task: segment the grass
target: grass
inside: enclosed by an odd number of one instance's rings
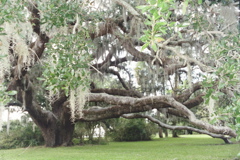
[[[156,139],[152,141],[130,142],[111,142],[107,145],[91,145],[68,147],[49,148],[39,147],[26,148],[6,150],[0,150],[0,160],[74,160],[78,159],[85,160],[202,160],[206,159],[213,160],[237,160],[236,156],[240,151],[240,144],[225,145],[222,140],[218,139],[214,139],[206,136],[200,135],[193,135],[191,136],[181,136],[181,138],[172,138]]]

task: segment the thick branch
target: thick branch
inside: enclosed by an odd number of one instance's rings
[[[189,122],[194,125],[201,128],[205,129],[210,132],[218,134],[223,134],[235,137],[237,136],[235,132],[231,128],[219,126],[217,127],[197,119],[193,112],[190,110],[185,106],[170,96],[155,96],[151,97],[135,98],[129,97],[113,96],[105,94],[100,94],[90,93],[89,96],[89,101],[96,102],[104,102],[109,104],[116,105],[127,106],[132,109],[144,106],[162,106],[162,104],[166,104],[178,110],[179,114],[181,114],[187,118],[188,118]]]
[[[199,105],[200,104],[204,101],[202,97],[205,95],[203,94],[201,94],[196,97],[192,99],[185,101],[183,104],[190,109],[194,107]]]
[[[31,16],[30,21],[32,25],[33,31],[39,35],[40,33],[40,16],[39,11],[37,7],[37,4],[29,1],[28,9],[31,13]]]
[[[129,113],[137,113],[139,112],[148,111],[152,109],[151,106],[147,106],[132,107],[128,105],[115,105],[108,107],[104,108],[96,106],[92,107],[88,109],[84,109],[83,112],[83,117],[76,117],[77,120],[86,121],[96,121],[113,118],[119,118],[121,115]]]
[[[174,98],[179,101],[182,102],[184,102],[188,100],[190,96],[198,90],[202,88],[201,82],[200,84],[199,82],[194,84],[193,83],[192,87],[187,89],[182,92],[181,93],[181,94],[175,97]]]

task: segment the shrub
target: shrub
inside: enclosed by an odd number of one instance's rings
[[[0,149],[6,149],[24,147],[31,146],[35,146],[44,144],[44,140],[41,134],[41,133],[40,129],[36,127],[35,131],[33,131],[33,128],[32,123],[29,123],[22,125],[18,122],[17,121],[11,123],[10,133],[8,136],[5,129],[0,133]]]
[[[148,123],[144,120],[146,119],[134,119],[130,120],[124,119],[119,119],[118,121],[118,125],[115,125],[115,126],[112,130],[108,131],[107,135],[113,139],[115,141],[136,141],[151,140],[151,135],[155,134],[157,131],[157,126],[151,123]]]

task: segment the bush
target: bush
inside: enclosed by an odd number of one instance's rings
[[[144,120],[146,119],[134,119],[130,120],[124,119],[119,119],[118,121],[118,125],[116,125],[116,127],[109,131],[108,131],[107,135],[113,139],[115,141],[136,141],[151,140],[151,135],[155,134],[157,131],[157,126],[151,123],[148,123]]]
[[[6,149],[24,147],[33,146],[42,145],[44,144],[44,140],[41,134],[41,133],[40,129],[36,127],[35,131],[33,131],[33,128],[32,123],[28,123],[23,125],[21,125],[19,121],[15,121],[11,123],[10,133],[8,136],[5,128],[0,134],[0,149]]]

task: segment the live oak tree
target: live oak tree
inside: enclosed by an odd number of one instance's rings
[[[117,0],[70,0],[10,1],[2,0],[0,7],[0,31],[1,63],[0,74],[2,102],[5,106],[14,105],[19,105],[26,111],[41,130],[47,147],[71,145],[74,123],[80,121],[98,121],[113,118],[146,118],[162,127],[175,130],[186,129],[223,139],[226,143],[230,143],[229,139],[238,135],[240,118],[234,111],[239,110],[239,32],[237,28],[238,22],[234,3],[226,1],[221,3],[213,1],[199,1],[149,0],[145,1]],[[184,118],[193,127],[185,126],[173,126],[164,123],[148,114],[153,108],[165,116],[171,115]],[[201,119],[195,115],[195,111],[201,112],[201,109],[207,111],[209,116],[205,119]],[[112,79],[117,80],[121,86],[115,87],[109,84]],[[224,120],[224,124],[217,118],[231,116],[232,120]],[[228,101],[225,106],[221,106],[219,102],[225,97]],[[232,121],[235,125],[235,129],[228,126]],[[12,96],[10,101],[5,100],[8,95]],[[212,125],[208,120],[216,120]]]

